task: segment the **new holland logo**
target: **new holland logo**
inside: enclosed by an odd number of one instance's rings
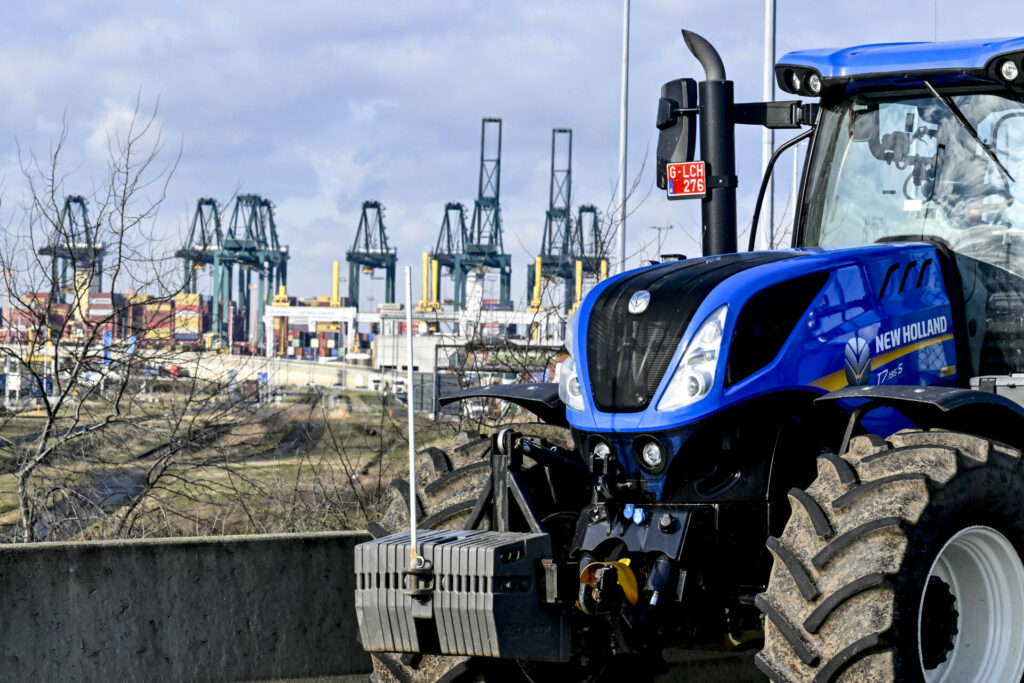
[[[648,308],[651,297],[649,290],[639,290],[630,297],[628,304],[628,310],[630,314],[638,315],[644,312]]]
[[[868,342],[858,336],[854,336],[846,344],[844,361],[846,378],[849,386],[865,386],[870,382],[871,374],[871,359],[870,346]]]

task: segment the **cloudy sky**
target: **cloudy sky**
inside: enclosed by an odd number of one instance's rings
[[[420,252],[433,246],[446,200],[472,204],[476,189],[480,118],[503,117],[502,207],[506,248],[513,256],[515,298],[522,297],[525,264],[538,248],[547,201],[551,128],[574,129],[574,202],[610,205],[617,171],[622,13],[621,0],[539,2],[400,1],[384,2],[90,2],[86,1],[9,4],[0,31],[0,176],[4,210],[10,213],[23,192],[17,148],[45,153],[66,116],[70,129],[64,158],[68,191],[86,194],[101,180],[107,136],[124,126],[139,96],[145,110],[155,105],[171,157],[180,145],[182,155],[157,221],[170,244],[181,239],[197,198],[211,195],[226,202],[237,189],[272,199],[282,240],[290,246],[289,292],[300,295],[328,294],[331,259],[342,259],[352,241],[363,199],[378,199],[387,206],[386,225],[401,262],[419,268]],[[678,30],[684,26],[705,35],[720,49],[739,101],[761,99],[763,4],[760,0],[634,0],[632,9],[629,141],[629,176],[641,175],[627,230],[633,263],[656,250],[654,226],[673,225],[662,251],[697,253],[698,202],[666,202],[653,183],[654,110],[662,81],[701,74],[699,66],[686,52]],[[946,40],[1024,34],[1024,18],[1009,0],[977,0],[968,14],[953,0],[834,2],[778,0],[778,54],[794,49],[892,41]],[[760,169],[760,133],[748,128],[739,134],[741,223],[749,220]],[[778,191],[777,214],[788,213],[788,169]],[[381,297],[381,282],[362,289]]]

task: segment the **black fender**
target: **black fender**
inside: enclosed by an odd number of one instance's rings
[[[441,406],[472,398],[489,398],[502,400],[522,407],[534,413],[544,423],[562,427],[568,427],[565,405],[558,396],[558,383],[524,383],[522,384],[502,384],[469,388],[440,398],[439,402]]]
[[[867,400],[850,410],[861,415],[877,407],[889,407],[899,411],[918,428],[937,428],[968,433],[990,438],[1024,449],[1024,406],[996,393],[955,387],[940,386],[878,385],[861,387],[847,387],[816,398],[816,403],[857,400]]]

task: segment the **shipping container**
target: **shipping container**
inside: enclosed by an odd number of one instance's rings
[[[176,310],[198,310],[200,303],[200,295],[192,293],[180,293],[175,296],[174,303]]]
[[[166,327],[153,327],[145,329],[142,333],[142,338],[146,340],[170,340],[172,337],[172,332],[170,326]]]

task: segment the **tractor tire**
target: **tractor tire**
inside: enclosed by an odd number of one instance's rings
[[[477,433],[460,431],[447,449],[432,447],[419,451],[417,463],[417,527],[423,529],[455,529],[462,528],[490,473],[490,439]],[[389,502],[380,520],[369,525],[370,532],[376,538],[409,529],[409,484],[405,477],[397,477],[390,482]]]
[[[764,616],[765,644],[755,663],[774,682],[889,681],[1020,681],[1024,668],[1024,477],[1021,452],[1008,446],[957,432],[906,430],[885,439],[873,435],[854,438],[846,455],[825,454],[818,459],[817,479],[805,490],[793,489],[788,493],[792,512],[781,538],[769,538],[767,546],[775,558],[768,588],[754,600]]]

